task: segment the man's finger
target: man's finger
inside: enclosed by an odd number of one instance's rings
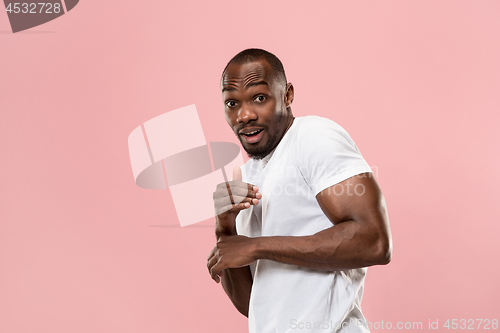
[[[218,260],[217,256],[214,255],[214,256],[209,259],[207,263],[207,267],[210,274],[211,274],[211,270],[214,265],[215,265]]]
[[[225,190],[230,187],[231,188],[240,187],[244,189],[249,190],[258,191],[258,187],[255,185],[237,180],[231,180],[233,181],[224,182],[217,184],[216,188],[216,192],[218,190]]]
[[[255,198],[259,192],[254,190],[248,186],[242,187],[228,184],[225,188],[217,189],[213,194],[213,198],[218,198],[231,195],[234,196],[239,196],[246,197]]]
[[[216,215],[220,215],[221,214],[229,211],[232,212],[236,212],[247,209],[252,205],[256,205],[259,201],[256,199],[251,199],[257,201],[250,201],[242,202],[238,204],[229,204],[219,208],[216,208],[215,211]]]
[[[259,201],[260,200],[254,197],[242,197],[237,195],[233,195],[234,204],[231,200],[229,196],[228,196],[214,200],[214,204],[216,208],[219,207],[223,207],[227,205],[235,205],[247,203],[254,204],[258,204]]]
[[[216,245],[210,252],[209,256],[207,257],[207,261],[211,261],[209,260],[214,256],[215,252],[217,249]]]
[[[238,166],[237,166],[233,168],[233,175],[232,179],[233,181],[235,180],[242,181],[242,172],[240,167]]]
[[[213,279],[218,283],[220,282],[220,278],[219,276],[221,272],[224,268],[220,266],[222,266],[220,258],[219,259],[215,265],[211,267],[210,272],[212,279]]]
[[[242,172],[240,166],[235,166],[233,170],[233,177],[231,182],[227,182],[226,185],[228,189],[229,196],[232,204],[237,204],[242,202],[244,200],[237,200],[235,196],[239,189],[242,184],[246,189],[247,192],[245,194],[246,197],[255,197],[259,187],[246,183],[242,183]],[[235,186],[235,183],[239,185]]]
[[[239,166],[235,166],[233,169],[233,176],[232,180],[235,181],[235,180],[240,181],[242,181],[242,176],[241,169]],[[236,204],[240,202],[242,201],[235,201],[235,198],[234,200],[232,192],[230,188],[228,188],[229,194],[230,199],[232,204]],[[228,187],[230,187],[230,185],[231,184],[227,183]]]

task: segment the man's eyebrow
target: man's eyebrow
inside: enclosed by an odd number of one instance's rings
[[[222,92],[227,91],[234,91],[237,89],[234,87],[223,87]]]
[[[246,89],[252,86],[261,85],[265,85],[269,86],[267,82],[262,80],[261,81],[257,81],[251,82],[245,85],[245,87]],[[229,91],[233,91],[238,90],[234,87],[226,86],[224,88],[223,86],[222,92]]]
[[[265,81],[262,80],[260,81],[251,82],[245,85],[245,88],[248,88],[252,86],[261,85],[267,85],[268,87],[268,83]]]

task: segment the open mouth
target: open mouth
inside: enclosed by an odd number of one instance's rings
[[[246,133],[240,133],[244,140],[248,143],[255,143],[259,141],[261,139],[262,135],[263,129],[259,129],[254,131]]]

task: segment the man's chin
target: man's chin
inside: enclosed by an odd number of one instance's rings
[[[256,159],[254,160],[259,160],[263,158],[269,154],[272,150],[272,146],[270,145],[268,140],[265,140],[265,142],[261,141],[255,144],[250,144],[246,142],[240,137],[238,135],[238,138],[243,148],[247,154],[249,158]]]
[[[254,160],[259,160],[267,156],[271,151],[268,147],[264,147],[264,149],[247,149],[243,144],[243,147],[247,154],[249,158],[256,159]]]
[[[266,156],[259,155],[255,155],[247,152],[248,157],[255,160],[260,160]]]

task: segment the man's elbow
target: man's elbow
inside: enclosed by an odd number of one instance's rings
[[[239,306],[233,302],[233,304],[238,311],[239,312],[244,316],[248,318],[248,309],[249,311],[248,305],[239,305]]]
[[[377,243],[374,250],[375,257],[374,260],[376,262],[375,265],[386,265],[390,263],[392,259],[392,243],[390,239],[386,237],[382,237]]]

